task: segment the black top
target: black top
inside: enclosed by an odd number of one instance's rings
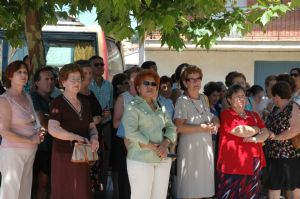
[[[2,83],[0,83],[0,94],[2,94],[6,91],[2,85]]]
[[[83,98],[87,99],[90,103],[91,110],[93,118],[95,116],[102,116],[102,111],[103,111],[101,106],[95,95],[91,90],[89,95],[85,95],[80,93],[78,95],[82,97]],[[101,123],[97,125],[96,124],[97,131],[98,129],[99,137],[100,139],[102,134]]]
[[[92,112],[92,116],[101,116],[102,114],[102,108],[96,97],[92,91],[91,90],[89,95],[85,95],[80,93],[77,95],[79,96],[86,99],[90,102],[91,112]]]
[[[40,95],[35,91],[30,93],[33,103],[33,104],[35,111],[50,115],[49,114],[50,102],[52,99],[50,96],[49,100],[46,99]],[[52,142],[53,138],[48,132],[45,136],[44,141],[38,145],[38,150],[46,151],[47,152],[51,152]]]

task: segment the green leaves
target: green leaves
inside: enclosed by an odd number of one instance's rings
[[[273,19],[279,17],[283,15],[287,12],[291,10],[291,6],[290,8],[289,4],[282,4],[276,3],[276,1],[272,2],[275,4],[271,4],[269,5],[265,2],[258,1],[262,4],[256,4],[247,9],[247,18],[249,23],[257,24],[263,27]]]
[[[145,0],[146,5],[149,7],[151,3],[151,0]]]
[[[279,0],[260,0],[254,5],[245,9],[237,8],[234,3],[231,11],[226,11],[224,0],[182,0],[180,1],[172,0],[113,0],[111,1],[106,1],[105,7],[105,11],[98,9],[99,13],[99,22],[105,31],[121,39],[126,36],[131,32],[137,32],[140,38],[143,39],[145,34],[149,34],[154,31],[158,31],[161,35],[161,43],[177,50],[179,50],[185,47],[185,42],[191,42],[198,46],[209,48],[217,39],[222,38],[233,33],[239,33],[243,35],[252,30],[254,23],[263,27],[274,18],[281,16],[290,10],[290,5],[281,4]],[[130,27],[130,23],[127,17],[129,13],[136,19],[138,26],[134,29]],[[121,30],[114,27],[115,25],[124,27]],[[291,4],[296,5],[296,0]]]
[[[295,8],[300,8],[300,0],[292,0],[290,4],[290,7]]]
[[[266,12],[260,17],[260,21],[264,27],[271,19],[273,14],[272,11],[268,11]]]
[[[56,23],[55,11],[59,11],[58,16],[66,17],[71,14],[76,16],[80,11],[90,10],[95,6],[97,14],[97,19],[102,28],[107,34],[120,40],[128,38],[137,33],[140,39],[154,31],[158,31],[162,35],[161,43],[177,50],[180,50],[185,47],[185,42],[191,42],[198,46],[210,48],[217,39],[222,38],[233,33],[245,34],[252,30],[253,26],[257,25],[264,27],[275,18],[279,17],[292,10],[300,7],[300,0],[292,0],[286,4],[282,4],[280,0],[257,0],[255,5],[241,9],[233,2],[230,11],[226,10],[224,0],[83,0],[75,0],[71,1],[67,0],[16,0],[12,1],[2,1],[0,8],[0,27],[8,30],[9,34],[8,37],[14,40],[20,38],[19,35],[24,32],[24,19],[27,12],[27,7],[40,9],[42,26],[46,23]],[[136,21],[137,26],[132,28],[132,20]],[[67,6],[69,10],[61,10]]]
[[[163,25],[164,29],[167,33],[170,33],[173,29],[175,25],[175,18],[173,16],[169,15],[166,15],[162,17],[161,24]]]

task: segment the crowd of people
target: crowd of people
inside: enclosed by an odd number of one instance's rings
[[[94,56],[87,60],[81,60],[65,65],[59,70],[50,66],[43,67],[34,72],[30,57],[26,56],[23,61],[14,61],[8,65],[5,71],[4,85],[0,84],[0,134],[2,138],[0,149],[0,170],[1,174],[0,199],[67,199],[107,198],[108,176],[112,179],[114,199],[161,199],[216,198],[220,199],[259,198],[266,194],[270,199],[279,199],[282,194],[287,198],[300,199],[300,144],[297,140],[300,134],[300,68],[294,68],[285,74],[272,74],[265,79],[265,88],[258,85],[249,85],[244,74],[236,71],[229,72],[225,77],[224,81],[210,82],[203,86],[203,95],[201,92],[203,75],[208,76],[197,66],[184,63],[179,65],[172,76],[159,76],[156,63],[152,61],[146,61],[140,67],[136,66],[114,76],[111,82],[103,78],[105,65],[102,57]],[[93,152],[97,152],[100,159],[91,163],[77,163],[71,161],[75,142],[89,144]]]

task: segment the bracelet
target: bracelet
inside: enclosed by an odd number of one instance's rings
[[[90,138],[95,137],[98,139],[98,134],[96,133],[91,133],[90,136]]]
[[[170,144],[172,143],[170,139],[166,137],[163,138]]]

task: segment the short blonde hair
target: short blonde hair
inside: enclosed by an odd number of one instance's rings
[[[192,65],[191,65],[185,69],[181,75],[181,82],[183,82],[187,80],[188,76],[188,75],[193,74],[199,74],[200,76],[201,81],[203,77],[203,75],[202,71],[198,66]],[[186,87],[183,85],[182,85],[184,90],[186,90]]]

